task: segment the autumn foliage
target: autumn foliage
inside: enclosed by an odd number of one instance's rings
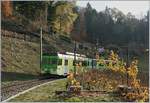
[[[138,69],[138,60],[136,59],[133,60],[128,67],[127,67],[125,62],[124,61],[120,59],[118,55],[112,51],[109,56],[108,59],[109,59],[109,63],[104,61],[99,61],[97,62],[102,64],[107,68],[100,70],[102,69],[96,70],[98,69],[93,69],[86,71],[85,70],[81,73],[78,74],[78,77],[77,75],[75,80],[73,76],[69,76],[69,77],[71,80],[69,81],[72,81],[72,85],[76,85],[76,81],[78,81],[77,85],[78,84],[79,84],[86,90],[103,91],[112,92],[117,91],[118,86],[121,85],[130,89],[127,90],[127,92],[121,91],[120,99],[121,98],[125,101],[132,101],[143,102],[148,101],[149,98],[147,97],[149,96],[148,87],[143,87],[141,84],[139,79],[137,79]],[[127,79],[126,77],[127,73],[129,77],[128,78],[129,84],[127,84]]]
[[[2,13],[4,17],[8,17],[12,16],[12,10],[13,12],[12,5],[11,1],[3,1],[1,2],[2,4],[2,8],[1,6]]]
[[[129,78],[128,78],[130,82],[128,86],[131,87],[131,90],[124,94],[124,96],[125,100],[129,101],[133,101],[142,102],[148,101],[149,98],[147,97],[149,96],[148,87],[143,87],[141,84],[139,79],[137,79],[138,71],[138,60],[136,59],[132,60],[131,65],[130,63],[129,67],[127,67],[125,62],[122,61],[122,64],[117,54],[112,51],[109,57],[110,61],[111,60],[113,61],[109,63],[108,68],[115,72],[118,72],[129,75]]]

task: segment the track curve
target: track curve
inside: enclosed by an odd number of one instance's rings
[[[37,79],[25,81],[14,83],[10,85],[4,86],[1,87],[1,101],[3,101],[7,99],[12,96],[24,91],[38,85],[51,81],[52,81],[57,79],[52,78],[48,79],[41,79],[43,80]]]

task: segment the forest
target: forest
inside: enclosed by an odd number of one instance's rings
[[[149,13],[147,10],[147,15],[140,19],[136,18],[130,11],[126,16],[123,12],[116,8],[110,8],[106,7],[105,10],[98,12],[88,3],[86,7],[85,8],[76,6],[76,1],[39,1],[34,1],[30,2],[26,1],[19,1],[15,2],[11,1],[4,1],[6,2],[2,2],[2,20],[4,16],[6,18],[10,18],[17,21],[18,22],[25,28],[31,29],[31,31],[37,31],[41,27],[51,35],[63,35],[73,39],[73,40],[82,41],[93,43],[97,43],[97,42],[102,46],[106,46],[110,44],[114,44],[120,46],[126,46],[137,47],[141,49],[139,50],[144,50],[148,48],[148,39],[149,34],[148,33]]]

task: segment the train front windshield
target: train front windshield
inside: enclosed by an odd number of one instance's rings
[[[92,60],[92,64],[94,67],[95,68],[97,64],[96,60]]]

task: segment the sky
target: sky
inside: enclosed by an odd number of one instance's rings
[[[82,7],[86,7],[87,3],[89,2],[91,5],[93,9],[94,7],[97,11],[101,11],[104,10],[106,6],[110,8],[114,8],[114,7],[120,10],[125,14],[128,14],[126,13],[130,12],[138,18],[142,18],[144,14],[145,15],[146,15],[148,10],[149,10],[150,6],[149,8],[150,1],[109,1],[111,0],[107,1],[96,1],[89,0],[85,1],[77,1],[77,5]]]

